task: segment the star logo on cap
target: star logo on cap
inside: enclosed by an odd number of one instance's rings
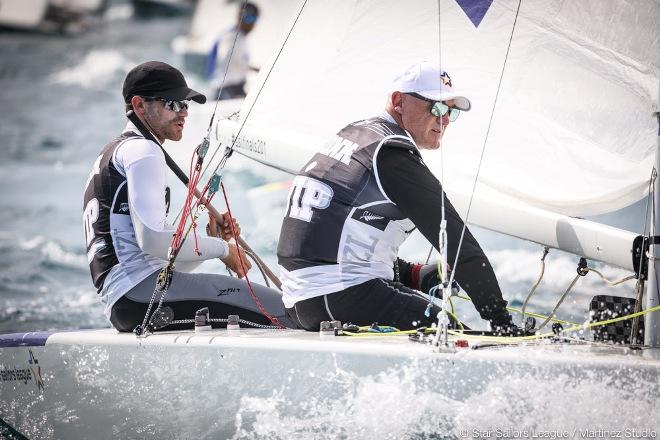
[[[451,79],[447,73],[448,72],[443,72],[440,78],[443,84],[444,85],[448,85],[446,86],[452,87]]]

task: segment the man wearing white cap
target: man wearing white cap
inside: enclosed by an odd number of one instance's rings
[[[359,325],[368,325],[374,322],[403,329],[432,325],[439,310],[436,306],[427,314],[428,301],[420,295],[439,283],[436,265],[412,264],[397,258],[398,248],[416,227],[437,249],[443,192],[440,183],[423,162],[418,149],[436,149],[440,147],[443,133],[458,117],[461,111],[470,111],[470,100],[455,89],[449,74],[428,62],[420,62],[409,67],[395,79],[384,112],[377,117],[353,123],[344,128],[317,153],[294,179],[279,241],[278,258],[284,293],[283,301],[289,315],[307,330],[318,330],[321,320],[338,320]],[[482,318],[489,321],[493,330],[506,334],[521,334],[521,330],[513,324],[490,262],[471,233],[466,229],[454,277],[468,293]],[[448,241],[448,261],[454,261],[464,223],[450,202],[445,199]]]

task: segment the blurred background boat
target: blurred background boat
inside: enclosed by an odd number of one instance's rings
[[[103,14],[107,8],[108,0],[0,0],[0,27],[27,31],[46,32],[76,33],[95,25],[99,23]]]
[[[198,0],[132,0],[132,4],[134,9],[134,17],[146,19],[158,17],[170,17],[182,15],[191,15],[195,9]]]

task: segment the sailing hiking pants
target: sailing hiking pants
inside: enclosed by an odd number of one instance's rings
[[[175,272],[162,305],[172,308],[175,320],[184,319],[193,319],[197,310],[208,306],[211,318],[226,318],[230,315],[237,315],[241,318],[258,324],[271,325],[270,321],[260,312],[249,291],[246,281],[237,278],[215,274]],[[137,325],[142,324],[150,300],[153,294],[159,272],[158,270],[137,285],[115,303],[112,308],[110,321],[117,330],[128,332],[133,331]],[[279,291],[252,282],[253,290],[268,314],[278,319],[281,324],[289,328],[296,328],[295,324],[287,317]],[[193,324],[166,325],[162,330],[177,330],[194,328]],[[160,298],[157,294],[151,311],[154,312]],[[226,324],[212,323],[212,327],[226,327]]]
[[[318,331],[321,321],[337,320],[362,326],[376,322],[380,325],[394,326],[401,330],[407,330],[425,326],[430,327],[432,323],[437,322],[437,315],[440,310],[436,305],[432,306],[428,318],[425,314],[429,301],[417,291],[408,286],[412,286],[426,292],[438,283],[434,265],[414,265],[398,259],[399,279],[405,283],[378,278],[329,294],[311,298],[297,302],[293,308],[286,309],[289,316],[303,328],[309,331]]]

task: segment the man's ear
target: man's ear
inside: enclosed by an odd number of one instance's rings
[[[131,105],[133,110],[137,115],[142,116],[144,115],[145,110],[144,105],[144,101],[141,97],[137,96],[133,96],[130,101],[130,105]]]
[[[398,114],[402,114],[402,106],[401,108],[403,98],[401,92],[397,91],[394,91],[391,96],[392,104],[394,111],[398,113]]]

